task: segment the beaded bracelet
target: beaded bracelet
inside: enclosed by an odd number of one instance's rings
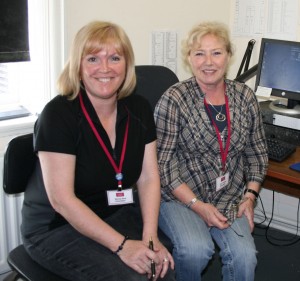
[[[124,238],[124,239],[120,245],[119,246],[117,250],[111,253],[116,254],[117,254],[122,250],[125,243],[129,238],[130,237],[126,235]]]

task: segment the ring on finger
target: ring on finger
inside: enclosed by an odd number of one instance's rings
[[[168,258],[166,256],[163,260],[163,263],[168,262]]]

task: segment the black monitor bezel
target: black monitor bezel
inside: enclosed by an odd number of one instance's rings
[[[266,43],[280,44],[300,47],[300,42],[295,41],[291,41],[275,39],[266,38],[262,38],[261,41],[259,57],[257,69],[255,86],[255,90],[256,92],[260,82],[262,66],[263,62],[263,58],[265,46]],[[292,102],[292,101],[296,101],[299,102],[300,100],[300,90],[299,88],[299,92],[290,91],[285,89],[273,88],[272,87],[271,96],[275,97],[284,98],[285,98]],[[284,96],[283,94],[284,91]]]

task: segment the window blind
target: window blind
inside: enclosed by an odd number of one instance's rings
[[[29,61],[30,59],[29,49],[28,28],[28,5],[27,0],[1,0],[0,3],[0,63],[9,62]]]

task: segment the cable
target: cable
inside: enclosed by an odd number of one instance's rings
[[[271,231],[270,226],[271,223],[273,219],[274,211],[275,200],[274,199],[275,195],[275,191],[273,191],[272,194],[272,206],[271,217],[269,220],[269,222],[265,229],[265,235],[266,239],[271,245],[278,246],[288,246],[293,245],[299,242],[300,241],[300,237],[298,237],[299,227],[299,215],[300,203],[300,199],[298,199],[297,217],[296,232],[293,237],[292,237],[288,239],[284,239],[275,237],[269,234],[269,231]],[[288,243],[276,243],[271,240],[271,239],[282,242],[290,242]]]
[[[267,217],[264,207],[261,196],[259,195],[260,204],[262,209],[257,208],[260,210],[263,215],[263,220],[261,222],[255,223],[255,227],[261,230],[265,230],[266,228],[266,226],[264,226],[265,220],[266,222],[268,218]],[[253,235],[261,237],[266,235],[264,234],[259,234],[254,232]]]
[[[260,227],[260,225],[262,225],[267,219],[266,213],[264,207],[260,194],[258,197],[260,201],[260,204],[262,208],[261,213],[262,211],[263,217],[264,217],[262,221],[258,223],[255,223],[255,226]]]

